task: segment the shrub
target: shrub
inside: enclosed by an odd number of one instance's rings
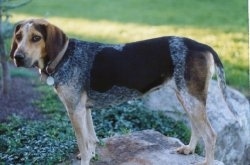
[[[1,151],[0,156],[1,160],[8,164],[14,164],[18,163],[27,164],[52,164],[67,159],[69,154],[75,151],[76,145],[76,141],[73,135],[73,132],[71,127],[69,121],[63,118],[54,120],[54,119],[43,121],[25,121],[19,117],[13,116],[10,123],[1,124],[1,131],[5,134],[0,136],[1,141],[5,143],[5,148],[1,147]]]
[[[178,122],[173,119],[166,116],[163,112],[159,111],[151,111],[144,106],[143,105],[141,100],[130,101],[122,104],[121,105],[103,109],[101,110],[95,110],[92,112],[93,118],[95,125],[95,129],[97,133],[98,137],[105,138],[103,137],[111,136],[118,133],[122,134],[123,133],[148,129],[152,129],[160,132],[167,136],[177,137],[185,143],[187,143],[190,137],[190,132],[187,128],[182,122]]]
[[[75,138],[72,127],[68,118],[67,114],[58,98],[51,88],[41,85],[38,90],[42,93],[42,98],[34,103],[47,115],[47,119],[43,119],[40,121],[28,121],[16,116],[12,116],[9,123],[1,123],[0,128],[0,157],[1,163],[10,164],[15,164],[19,163],[24,164],[53,164],[67,160],[70,153],[75,153],[77,149],[76,139]],[[96,132],[99,138],[103,138],[111,136],[115,134],[120,134],[147,129],[153,129],[166,135],[180,138],[185,143],[189,142],[190,132],[183,123],[177,122],[170,118],[165,116],[162,112],[155,111],[151,111],[144,107],[141,100],[134,100],[119,105],[99,110],[93,110],[92,114]]]

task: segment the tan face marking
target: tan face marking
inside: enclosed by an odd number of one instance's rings
[[[17,44],[17,49],[16,49],[14,57],[18,55],[16,54],[22,54],[24,57],[23,61],[23,65],[26,67],[31,67],[35,65],[38,65],[39,68],[43,68],[44,66],[44,60],[43,60],[46,54],[45,49],[45,41],[43,36],[42,33],[35,29],[34,23],[27,23],[20,27],[20,28],[15,34],[15,41]],[[19,62],[17,57],[14,61],[17,64]]]

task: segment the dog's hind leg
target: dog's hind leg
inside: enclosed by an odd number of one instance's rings
[[[184,146],[179,147],[177,150],[178,153],[184,154],[186,155],[194,153],[196,146],[200,137],[200,136],[199,132],[195,126],[194,122],[192,121],[194,120],[190,120],[191,124],[191,136],[189,144]],[[191,116],[189,116],[188,110],[185,105],[186,104],[184,100],[179,92],[179,91],[176,90],[176,95],[178,99],[182,105],[187,114],[190,119],[191,119]]]
[[[181,147],[177,149],[177,153],[178,152],[182,154],[189,154],[194,152],[197,142],[201,136],[204,141],[206,154],[205,161],[199,164],[204,165],[212,165],[213,163],[214,158],[214,154],[216,138],[216,134],[211,125],[207,117],[206,113],[205,104],[191,95],[189,94],[185,91],[176,91],[177,96],[179,100],[183,106],[184,110],[186,111],[191,122],[192,129],[191,138],[189,144]]]
[[[186,154],[184,155],[192,154],[194,153],[199,139],[201,137],[199,132],[195,125],[196,124],[192,121],[194,120],[190,120],[191,124],[191,136],[190,141],[188,145],[180,146],[182,147],[177,148],[177,152],[181,154]],[[191,116],[188,117],[191,118]]]
[[[192,134],[191,139],[189,144],[178,149],[179,153],[188,154],[194,152],[195,147],[199,138],[202,137],[205,145],[205,150],[206,154],[205,161],[200,164],[207,165],[212,165],[214,160],[214,154],[216,139],[216,134],[211,125],[207,117],[206,110],[206,101],[209,82],[212,76],[214,68],[214,62],[212,54],[206,51],[189,51],[186,57],[185,62],[181,61],[176,61],[176,68],[174,72],[174,76],[177,89],[176,88],[176,93],[178,98],[187,114],[191,122],[192,130]]]
[[[201,136],[204,142],[205,146],[205,151],[206,151],[205,156],[205,160],[202,164],[201,162],[200,165],[212,165],[214,160],[214,156],[216,139],[216,134],[211,125],[207,117],[206,113],[206,109],[204,104],[200,102],[201,103],[198,103],[195,109],[194,113],[191,113],[191,119]]]
[[[202,136],[205,146],[206,155],[205,156],[205,160],[202,164],[201,162],[200,165],[213,165],[214,157],[215,148],[216,140],[217,135],[216,134],[206,116],[205,114],[204,116],[204,112],[200,112],[202,113],[201,116],[197,115],[196,117],[195,115],[195,120],[198,120],[198,122],[196,122],[196,125],[199,130],[199,131]],[[199,120],[200,117],[202,117],[202,120]]]

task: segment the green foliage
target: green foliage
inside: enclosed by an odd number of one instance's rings
[[[74,133],[66,112],[62,104],[52,89],[46,85],[40,85],[38,89],[42,94],[42,99],[34,103],[47,115],[47,119],[43,119],[38,121],[28,121],[16,116],[11,117],[8,123],[0,123],[0,163],[14,164],[18,163],[25,164],[53,164],[64,161],[69,158],[70,153],[76,152],[77,148]],[[111,136],[115,134],[125,134],[133,131],[137,131],[147,129],[154,129],[168,136],[172,136],[180,138],[183,142],[187,143],[190,136],[190,132],[183,123],[174,121],[173,119],[166,117],[163,113],[155,111],[150,111],[143,106],[141,100],[135,100],[117,106],[99,110],[93,110],[92,114],[95,126],[96,133],[99,138],[103,138]]]
[[[62,116],[66,115],[64,107],[56,94],[53,89],[54,88],[50,88],[48,85],[44,84],[38,87],[38,91],[42,94],[42,99],[34,103],[38,106],[38,107],[42,109],[42,113],[43,112],[46,114],[48,114],[54,117],[58,115],[59,115],[59,119]]]
[[[93,118],[95,125],[95,127],[98,137],[105,138],[103,137],[111,136],[115,134],[120,133],[124,134],[133,131],[138,131],[148,129],[152,129],[160,132],[167,136],[177,137],[183,141],[184,143],[188,143],[190,136],[190,132],[187,128],[182,122],[178,122],[170,118],[163,114],[163,112],[153,111],[148,110],[142,103],[140,100],[133,100],[135,101],[130,101],[117,106],[100,110],[95,110],[92,112]]]
[[[27,4],[32,0],[1,0],[0,3],[0,8],[1,16],[0,14],[1,20],[1,24],[0,26],[2,26],[1,29],[1,35],[2,35],[4,39],[11,37],[11,36],[13,32],[13,25],[9,22],[9,18],[11,15],[9,14],[9,10],[12,9],[18,8]],[[3,19],[4,17],[4,21]]]
[[[6,12],[11,9],[14,9],[25,5],[27,4],[32,0],[1,0],[0,4],[0,8],[5,12]]]
[[[26,68],[17,68],[19,69],[14,68],[10,68],[10,70],[11,76],[15,77],[30,78],[37,78],[37,74],[36,76],[35,72],[31,72]]]
[[[53,164],[59,162],[68,158],[69,154],[75,151],[76,145],[76,141],[72,129],[68,120],[64,118],[58,119],[60,118],[51,119],[43,121],[27,121],[15,116],[13,116],[10,123],[2,123],[1,125],[0,146],[1,150],[0,155],[0,160],[8,164],[14,164],[18,163],[27,164]]]
[[[13,24],[11,24],[8,20],[4,20],[2,23],[2,34],[4,39],[10,38],[12,36],[13,32],[14,29]]]
[[[14,164],[18,163],[25,164],[54,164],[69,159],[69,154],[75,152],[76,148],[76,141],[72,127],[64,109],[61,103],[52,89],[45,85],[40,85],[38,89],[42,94],[42,98],[34,103],[36,105],[41,108],[42,112],[47,113],[47,119],[43,119],[38,121],[29,121],[25,120],[20,117],[16,116],[12,116],[9,120],[10,122],[0,124],[0,163]]]

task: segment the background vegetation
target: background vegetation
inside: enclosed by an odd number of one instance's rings
[[[128,42],[166,35],[177,35],[189,37],[212,46],[218,53],[222,59],[226,69],[228,84],[244,91],[248,89],[249,85],[248,78],[248,39],[247,0],[232,0],[228,1],[220,0],[205,0],[201,1],[195,0],[183,0],[179,1],[173,0],[157,0],[153,2],[149,0],[136,0],[116,1],[104,0],[100,1],[96,0],[75,0],[71,2],[67,0],[55,0],[51,1],[43,0],[36,0],[26,6],[16,10],[13,16],[13,22],[33,17],[46,18],[50,21],[58,26],[71,36],[86,40],[114,43]]]
[[[201,1],[195,0],[157,0],[153,1],[147,0],[128,0],[124,1],[96,0],[76,0],[72,1],[64,0],[34,0],[28,5],[14,11],[13,16],[11,20],[13,23],[28,18],[45,18],[65,31],[69,36],[78,38],[84,40],[113,43],[119,43],[128,42],[167,35],[176,35],[189,37],[212,46],[219,54],[225,66],[227,79],[228,84],[238,89],[249,96],[249,83],[248,75],[249,65],[248,53],[247,0],[205,0]],[[43,162],[47,164],[53,164],[65,160],[69,154],[76,152],[76,144],[72,129],[64,108],[50,88],[37,82],[39,87],[37,90],[43,93],[41,99],[34,103],[49,117],[45,120],[41,121],[26,121],[19,117],[13,116],[8,123],[1,123],[0,128],[0,163],[28,163],[37,164]],[[166,135],[176,136],[186,142],[189,137],[189,132],[182,123],[177,123],[160,113],[147,111],[140,103],[140,101],[136,101],[131,103],[125,103],[117,107],[93,112],[93,115],[97,133],[100,138],[109,136],[119,133],[126,133],[131,131],[152,128],[158,130]],[[13,69],[11,75],[18,76],[23,75],[30,80],[35,78],[29,75],[29,71],[25,69],[20,72]]]

